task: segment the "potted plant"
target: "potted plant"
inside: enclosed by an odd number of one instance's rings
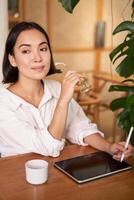
[[[119,127],[123,129],[123,131],[127,134],[132,126],[134,126],[134,76],[133,78],[134,72],[134,20],[133,22],[134,16],[134,0],[132,2],[132,10],[131,21],[124,21],[117,26],[113,32],[113,36],[114,35],[121,32],[127,31],[126,35],[123,42],[120,44],[114,49],[112,51],[110,54],[110,58],[113,64],[114,63],[119,59],[122,58],[120,62],[116,67],[116,71],[120,76],[125,78],[123,82],[125,83],[129,83],[128,85],[124,84],[120,85],[111,85],[109,89],[110,93],[111,91],[126,92],[127,95],[124,96],[113,100],[110,105],[111,110],[114,111],[118,110],[117,121]],[[131,143],[134,147],[134,133],[131,138]]]

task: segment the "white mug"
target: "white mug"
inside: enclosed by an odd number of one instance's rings
[[[46,182],[48,178],[48,162],[40,159],[36,159],[28,161],[25,164],[26,179],[27,181],[28,182],[32,184],[42,184]]]

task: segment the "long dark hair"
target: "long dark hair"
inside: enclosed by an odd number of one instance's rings
[[[14,47],[17,39],[21,32],[27,30],[35,29],[39,31],[44,34],[45,37],[48,43],[49,48],[51,57],[50,68],[50,69],[47,75],[53,74],[56,73],[60,73],[61,71],[57,69],[56,69],[53,58],[52,53],[52,52],[48,36],[45,30],[38,24],[34,22],[21,22],[14,26],[9,33],[9,34],[6,41],[5,50],[4,55],[2,68],[3,76],[3,83],[13,83],[17,82],[18,78],[18,69],[17,67],[13,67],[10,63],[8,57],[9,53],[10,55],[14,55]]]

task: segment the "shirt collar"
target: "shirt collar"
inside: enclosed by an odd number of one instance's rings
[[[1,88],[0,96],[0,100],[2,103],[7,105],[8,108],[8,106],[13,110],[17,110],[21,105],[25,105],[29,106],[31,105],[20,97],[16,95],[10,91],[6,88]]]
[[[51,86],[50,87],[49,80],[43,80],[44,88],[44,94],[39,105],[39,108],[53,98],[57,98],[56,99],[59,97],[56,92],[54,88]]]
[[[27,102],[20,97],[11,92],[6,88],[1,88],[1,93],[0,97],[2,94],[1,100],[0,98],[1,103],[3,100],[4,104],[6,104],[10,106],[11,105],[13,110],[17,110],[20,106],[24,105],[30,107],[31,107],[31,104]],[[58,98],[58,96],[53,88],[49,86],[49,85],[47,80],[43,80],[44,86],[44,94],[42,98],[38,107],[39,108],[46,103],[51,99],[54,98]]]
[[[53,95],[49,89],[46,83],[44,82],[46,81],[43,81],[44,87],[44,94],[42,98],[38,107],[40,108],[40,107],[46,103],[51,99],[52,99]]]
[[[48,93],[51,94],[52,97],[58,98],[59,97],[59,93],[58,95],[57,91],[54,86],[55,82],[54,81],[52,85],[51,80],[47,80],[47,79],[43,81],[44,85],[44,93]]]

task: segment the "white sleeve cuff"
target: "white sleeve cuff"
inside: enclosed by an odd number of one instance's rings
[[[75,143],[79,145],[86,146],[89,144],[84,143],[84,138],[89,135],[91,135],[97,133],[101,135],[103,138],[104,136],[104,134],[100,131],[98,129],[96,124],[88,122],[90,123],[87,123],[87,121],[84,121],[82,122],[78,124],[76,124],[78,125],[74,127],[74,126],[71,127],[70,132],[68,135],[68,139],[73,143]]]
[[[104,135],[101,131],[97,130],[95,131],[88,133],[90,132],[87,132],[83,133],[85,132],[80,133],[78,138],[79,144],[80,145],[84,146],[88,146],[89,145],[84,142],[84,138],[90,135],[97,133],[101,135],[103,138],[104,136]]]
[[[39,143],[43,145],[40,145],[40,148],[41,149],[38,149],[42,155],[56,157],[60,155],[60,151],[64,148],[65,140],[65,139],[58,140],[53,137],[49,132],[46,127],[44,131],[43,129],[43,133],[42,131],[39,133],[41,137],[38,137],[39,141]]]
[[[50,144],[49,148],[50,148],[49,152],[50,156],[56,157],[60,155],[60,151],[63,150],[65,143],[65,139],[63,139],[59,140],[54,138],[51,134],[52,133],[49,133],[48,129],[46,133],[45,133],[47,137],[48,143],[49,144]]]

